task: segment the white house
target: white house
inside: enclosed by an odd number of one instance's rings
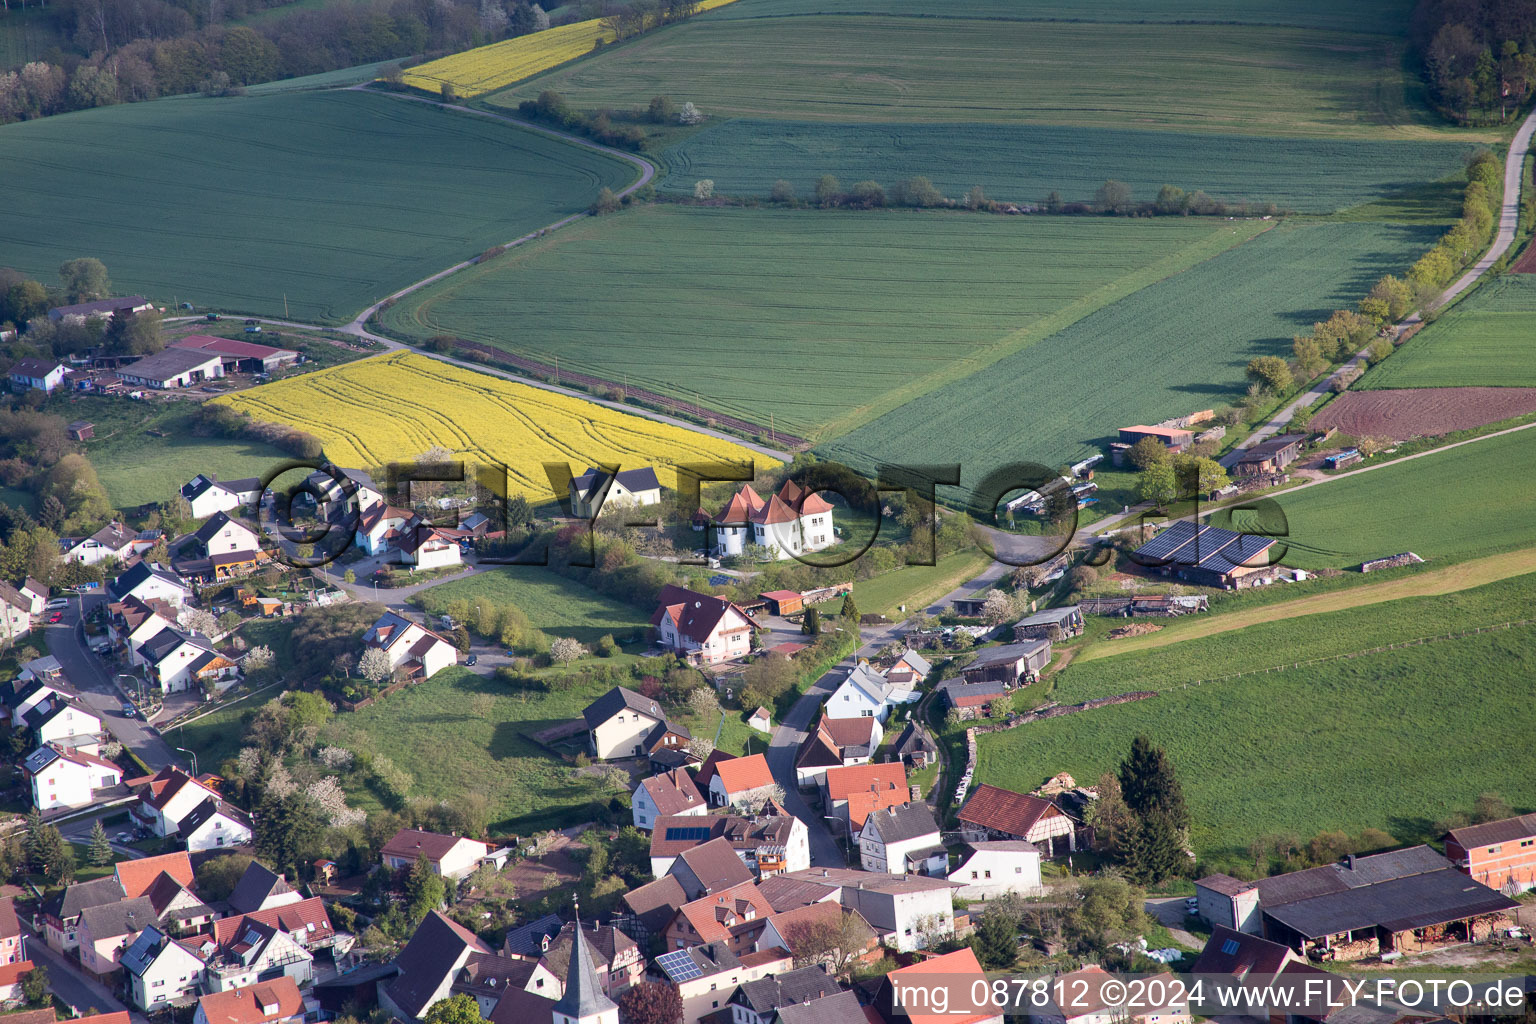
[[[34,359],[30,358],[17,361],[9,370],[10,385],[13,392],[22,392],[30,389],[50,392],[61,384],[66,372],[65,366],[53,360]]]
[[[244,812],[216,798],[209,797],[181,821],[177,832],[191,853],[228,847],[249,845],[253,840],[252,822]]]
[[[1043,892],[1039,852],[1031,842],[1020,840],[1001,840],[997,841],[979,841],[968,844],[958,867],[949,873],[949,880],[963,886],[955,894],[962,899],[981,900],[1006,893],[1035,896]]]
[[[416,517],[413,512],[393,506],[380,499],[364,506],[358,519],[355,531],[355,542],[370,555],[376,556],[396,548],[408,525]]]
[[[427,679],[442,669],[456,664],[458,651],[440,636],[393,612],[385,612],[363,636],[365,646],[383,650],[388,658],[391,671],[403,669],[414,678]]]
[[[222,554],[258,551],[260,546],[259,538],[254,531],[239,521],[231,518],[227,513],[220,511],[213,514],[192,536],[208,558]]]
[[[6,582],[0,580],[0,645],[7,645],[30,631],[33,617],[32,606],[33,602],[29,597]]]
[[[198,955],[170,938],[156,926],[151,925],[143,930],[120,958],[128,1000],[145,1013],[161,1010],[173,1002],[184,1001],[196,992],[203,977],[204,961]]]
[[[251,915],[222,919],[215,924],[212,937],[206,939],[198,950],[205,960],[203,987],[206,992],[225,992],[255,984],[259,981],[281,975],[303,985],[312,981],[314,956],[295,936],[278,925]]]
[[[600,760],[643,756],[648,752],[656,736],[677,730],[668,721],[658,702],[623,687],[615,687],[584,708],[583,717],[589,733],[588,746],[593,755]]]
[[[894,702],[895,685],[869,667],[868,662],[860,661],[825,701],[823,714],[832,719],[866,717],[873,717],[882,722],[886,721]]]
[[[45,585],[30,577],[26,577],[19,591],[20,595],[27,600],[30,612],[33,616],[40,616],[44,613],[50,594],[49,588]]]
[[[138,803],[129,808],[132,817],[154,834],[161,837],[176,835],[184,822],[208,800],[220,801],[216,791],[174,765],[161,769],[140,791]]]
[[[316,497],[322,516],[329,518],[342,510],[360,511],[384,499],[382,492],[367,473],[359,469],[349,469],[330,465],[329,471],[317,470],[306,478],[305,489]]]
[[[260,478],[252,478],[228,481],[220,481],[208,475],[199,474],[181,488],[182,497],[188,501],[194,519],[202,520],[219,512],[230,512],[242,507],[254,507],[258,502],[262,491]]]
[[[943,874],[947,868],[947,854],[941,840],[939,826],[925,803],[908,803],[871,811],[858,835],[861,863],[865,871],[895,874]]]
[[[157,600],[153,606],[134,597],[130,597],[121,602],[114,604],[110,627],[113,634],[128,649],[131,664],[138,666],[145,663],[139,652],[142,645],[165,630],[176,626],[175,609]]]
[[[394,870],[408,869],[414,865],[419,857],[425,857],[434,872],[446,878],[460,879],[472,873],[490,852],[490,847],[485,843],[459,836],[444,835],[415,829],[401,829],[381,850],[381,860],[384,866]]]
[[[713,772],[708,781],[708,793],[710,804],[721,807],[760,802],[765,793],[775,785],[765,754],[758,753],[742,757],[728,758],[714,762]]]
[[[779,492],[766,500],[745,484],[715,517],[717,544],[716,550],[724,557],[743,554],[748,545],[758,545],[778,560],[824,549],[836,543],[832,506],[817,494],[803,489],[787,479]]]
[[[150,681],[163,694],[185,691],[210,679],[217,681],[232,679],[238,675],[238,665],[217,652],[204,636],[167,627],[140,646],[138,652]]]
[[[109,596],[112,601],[119,602],[131,596],[148,603],[154,600],[161,600],[177,609],[190,600],[191,589],[180,577],[163,565],[141,561],[119,575],[108,587]]]
[[[192,1024],[296,1024],[305,1018],[304,1000],[294,979],[284,976],[247,987],[208,994],[200,997]]]
[[[632,795],[632,818],[636,827],[648,830],[663,816],[699,816],[707,813],[709,806],[686,769],[679,768],[669,772],[664,772],[641,781]]]
[[[867,763],[878,749],[883,738],[883,729],[878,718],[872,716],[837,718],[822,716],[814,730],[809,731],[796,753],[795,764],[798,785],[804,787],[819,784],[830,768]]]
[[[98,738],[103,731],[100,717],[87,705],[71,694],[55,691],[32,704],[20,721],[31,733],[38,745],[53,743],[68,747],[84,747],[94,753]]]
[[[655,628],[657,643],[690,661],[714,664],[743,657],[750,653],[753,624],[746,612],[733,602],[668,584],[659,593],[658,606],[651,618],[651,625]]]
[[[133,543],[137,538],[137,533],[126,528],[121,522],[114,521],[90,536],[68,544],[63,553],[64,560],[93,565],[111,558],[124,560],[132,554]]]
[[[661,488],[653,468],[649,467],[620,471],[611,475],[599,469],[590,467],[581,475],[572,478],[569,487],[573,516],[591,519],[605,509],[609,510],[659,505],[661,498]]]
[[[885,943],[902,952],[925,948],[931,943],[954,932],[952,893],[958,886],[944,879],[915,875],[895,875],[832,867],[813,867],[787,875],[792,879],[839,887],[841,905],[855,909],[880,935]]]
[[[416,524],[407,528],[406,534],[399,542],[400,559],[402,563],[424,570],[456,566],[462,564],[461,550],[453,534],[424,524]]]
[[[220,354],[175,347],[169,347],[118,369],[118,375],[126,384],[157,389],[172,389],[188,387],[206,380],[224,377],[224,368]]]
[[[23,770],[31,783],[33,806],[42,811],[64,808],[83,807],[93,802],[97,791],[118,785],[122,780],[122,772],[116,765],[94,754],[60,745],[48,744],[32,752],[23,763]]]

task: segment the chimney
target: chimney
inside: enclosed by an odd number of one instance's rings
[[[1346,855],[1346,865],[1349,870],[1353,871],[1355,868],[1355,856],[1352,852],[1351,854]]]

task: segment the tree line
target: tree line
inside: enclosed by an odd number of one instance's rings
[[[250,11],[280,4],[265,0],[213,0],[209,4],[163,0],[62,0],[55,16],[72,30],[70,50],[56,49],[42,59],[0,73],[0,124],[88,108],[200,92],[211,96],[237,92],[244,86],[416,55],[454,52],[547,28],[551,21],[542,8],[525,0],[373,0],[289,13],[255,27],[228,23]]]
[[[1536,0],[1420,0],[1411,16],[1409,36],[1412,55],[1416,59],[1432,106],[1445,118],[1465,125],[1503,123],[1527,101],[1536,82]]]

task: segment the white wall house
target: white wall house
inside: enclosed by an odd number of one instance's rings
[[[861,864],[865,871],[894,874],[943,872],[947,865],[947,856],[941,840],[939,826],[925,803],[909,803],[871,811],[858,835]]]
[[[194,538],[202,546],[207,557],[222,554],[257,551],[261,544],[256,533],[242,523],[230,517],[224,511],[218,511],[194,533]]]
[[[381,649],[387,654],[391,671],[403,668],[426,679],[457,662],[458,650],[440,636],[393,612],[385,612],[363,636],[365,646]]]
[[[659,593],[658,606],[651,619],[658,644],[689,660],[706,664],[715,664],[743,657],[750,653],[753,624],[747,613],[733,602],[669,584]]]
[[[37,745],[53,743],[67,747],[85,746],[94,752],[96,739],[102,732],[101,719],[89,707],[73,697],[55,692],[32,706],[25,716],[25,723],[32,732]]]
[[[809,870],[792,873],[791,878],[839,887],[839,902],[856,910],[881,936],[885,943],[903,953],[922,948],[954,932],[953,892],[957,886],[944,879],[913,875],[898,876],[850,869],[813,867]]]
[[[569,487],[573,516],[590,519],[602,511],[659,505],[661,498],[661,487],[654,470],[649,467],[620,471],[613,475],[589,466],[582,475],[572,478]]]
[[[395,548],[415,514],[378,500],[364,506],[355,530],[355,543],[372,556],[377,556]]]
[[[33,806],[42,811],[85,806],[93,802],[95,791],[118,785],[123,779],[121,770],[114,764],[94,754],[61,746],[47,745],[35,750],[22,765],[31,785]]]
[[[187,501],[194,519],[205,519],[219,512],[230,512],[240,507],[242,503],[240,496],[227,486],[208,476],[199,474],[181,488],[182,497]]]
[[[632,794],[632,821],[637,828],[650,830],[660,817],[672,815],[679,816],[702,816],[708,812],[708,804],[685,768],[670,772],[664,772],[641,781]]]
[[[219,801],[219,793],[175,766],[167,766],[151,779],[140,794],[139,802],[131,808],[131,815],[158,837],[177,835],[183,821],[208,800]]]
[[[646,753],[647,739],[656,730],[667,727],[667,719],[657,702],[624,687],[615,687],[583,709],[583,717],[589,733],[588,747],[597,759],[610,759],[642,756]]]
[[[112,601],[121,601],[131,595],[146,603],[157,599],[179,608],[190,599],[191,589],[177,574],[160,564],[141,561],[119,575],[107,588]]]
[[[216,798],[209,798],[181,821],[178,832],[190,853],[251,844],[254,837],[250,818],[243,812]]]
[[[381,849],[381,860],[384,866],[397,871],[413,867],[419,857],[425,857],[434,872],[446,878],[460,879],[474,872],[490,851],[488,844],[464,837],[445,835],[414,829],[402,829]]]
[[[238,665],[218,654],[206,638],[168,627],[140,646],[138,652],[152,684],[163,694],[185,691],[201,684],[203,678],[228,679],[238,675]]]
[[[827,699],[822,710],[826,716],[836,719],[844,718],[873,717],[882,722],[888,717],[891,707],[888,697],[891,686],[885,678],[871,669],[866,663],[861,662],[855,666]]]
[[[65,366],[54,360],[29,359],[18,360],[9,370],[10,385],[13,392],[21,392],[29,389],[50,392],[61,384],[66,372]]]
[[[120,958],[129,1002],[147,1013],[157,1011],[176,1001],[183,1001],[196,992],[202,979],[204,962],[188,949],[170,939],[157,927],[151,926],[142,931]]]
[[[962,885],[955,895],[963,899],[982,900],[1007,893],[1033,897],[1043,893],[1039,851],[1030,842],[1019,840],[982,841],[969,844],[958,867],[949,873],[949,880]]]
[[[718,552],[723,556],[741,555],[748,545],[756,544],[778,560],[824,549],[836,543],[832,506],[817,494],[804,491],[792,481],[786,481],[779,493],[764,499],[749,486],[743,486],[714,518]]]
[[[421,570],[438,569],[462,564],[461,550],[455,538],[440,530],[419,524],[408,529],[406,536],[402,538],[399,547],[401,562]]]
[[[75,542],[64,551],[63,557],[68,561],[91,565],[97,564],[111,558],[123,560],[132,555],[132,546],[137,536],[136,532],[128,529],[122,523],[114,521],[90,536]]]

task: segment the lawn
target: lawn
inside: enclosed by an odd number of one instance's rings
[[[422,594],[425,610],[435,615],[443,613],[450,602],[460,599],[471,601],[482,598],[496,604],[512,603],[523,610],[535,627],[557,635],[572,636],[586,644],[592,644],[605,634],[611,634],[622,643],[638,632],[643,634],[648,624],[647,617],[635,608],[613,600],[541,566],[527,565],[496,568],[465,579],[433,587]]]
[[[756,210],[654,206],[574,226],[422,290],[386,312],[385,323],[396,334],[417,339],[447,333],[545,359],[558,356],[560,367],[649,388],[792,432],[836,434],[946,382],[959,379],[1121,297],[1247,239],[1263,225],[1198,219],[1136,220],[995,217],[939,211],[867,212]]]
[[[1530,544],[1536,530],[1536,442],[1531,431],[1520,431],[1418,458],[1387,463],[1375,469],[1276,498],[1287,517],[1289,534],[1286,564],[1307,568],[1355,566],[1363,561],[1410,550],[1431,561],[1454,560]]]
[[[1137,733],[1166,748],[1182,781],[1193,821],[1191,841],[1201,856],[1239,856],[1253,838],[1293,832],[1304,839],[1323,829],[1383,828],[1403,842],[1428,840],[1433,820],[1468,807],[1479,792],[1496,791],[1516,800],[1536,786],[1536,761],[1527,756],[1525,740],[1536,726],[1528,682],[1536,667],[1536,630],[1529,627],[1172,691],[1151,699],[1053,719],[981,738],[977,780],[1027,792],[1061,770],[1087,781],[1115,768]],[[1476,699],[1470,699],[1464,680],[1476,680]]]
[[[1065,202],[1088,201],[1108,177],[1127,182],[1137,200],[1151,200],[1163,184],[1172,184],[1230,202],[1276,203],[1280,208],[1320,214],[1381,199],[1460,171],[1469,147],[1458,142],[1305,139],[1111,128],[1006,124],[833,124],[737,118],[714,122],[661,154],[670,171],[660,189],[691,196],[696,180],[710,178],[720,194],[767,196],[776,179],[786,179],[807,199],[820,175],[830,172],[846,185],[865,179],[891,183],[915,175],[927,176],[944,193],[955,198],[979,183],[991,198],[1040,203],[1054,190]]]
[[[505,486],[537,503],[553,501],[546,465],[562,462],[573,475],[592,465],[654,466],[664,486],[675,487],[678,464],[758,463],[770,469],[778,463],[730,441],[407,352],[395,352],[276,382],[217,400],[264,420],[290,424],[321,438],[327,456],[339,465],[372,467],[413,458],[438,445],[468,462],[505,471]],[[502,481],[486,480],[500,491]]]
[[[907,615],[914,614],[981,572],[990,561],[989,556],[973,548],[968,548],[939,558],[934,566],[906,566],[854,584],[854,596],[861,614],[883,614],[893,618],[902,617],[897,606],[907,604]]]
[[[1532,359],[1533,341],[1536,337],[1536,274],[1506,274],[1485,285],[1414,336],[1393,355],[1370,370],[1357,386],[1368,389],[1474,386],[1536,387],[1536,359]]]
[[[900,122],[1050,124],[1171,129],[1256,135],[1409,138],[1452,137],[1417,103],[1417,85],[1403,65],[1401,42],[1391,37],[1268,26],[1030,22],[983,19],[815,16],[748,19],[704,17],[530,79],[488,98],[507,107],[552,88],[580,108],[641,107],[658,92],[692,102],[707,115],[850,123]]]
[[[160,304],[183,300],[232,311],[283,314],[306,321],[343,322],[383,295],[587,205],[601,186],[619,187],[634,178],[631,165],[497,122],[373,94],[340,92],[291,92],[223,99],[179,98],[113,106],[0,127],[0,177],[6,181],[7,209],[0,240],[8,264],[50,282],[62,260],[87,254],[104,260],[119,294],[140,292]]]
[[[167,500],[198,473],[212,473],[225,480],[261,476],[293,458],[275,447],[260,442],[194,436],[191,424],[196,406],[183,402],[136,402],[121,398],[75,395],[52,399],[48,408],[69,420],[84,419],[95,423],[95,438],[86,444],[87,453],[114,507],[127,508]]]
[[[1293,337],[1336,308],[1350,308],[1382,273],[1403,271],[1438,233],[1432,226],[1365,223],[1287,223],[1104,308],[969,377],[937,389],[817,449],[817,453],[863,470],[891,460],[923,464],[961,463],[963,485],[973,487],[989,471],[1008,462],[1030,460],[1053,466],[1101,453],[1119,426],[1156,422],[1240,399],[1246,391],[1245,365],[1255,355],[1290,355]]]

